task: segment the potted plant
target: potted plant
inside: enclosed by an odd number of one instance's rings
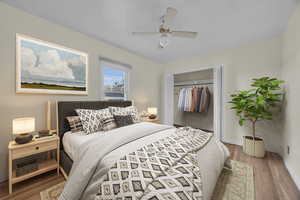
[[[263,138],[256,135],[256,125],[258,121],[265,120],[272,120],[272,115],[271,108],[278,105],[282,98],[282,94],[277,91],[281,90],[280,86],[284,81],[275,78],[263,77],[258,79],[253,79],[252,88],[248,90],[241,90],[236,93],[231,95],[232,99],[229,103],[232,104],[231,109],[235,110],[236,114],[239,118],[239,123],[242,127],[246,121],[250,121],[252,125],[252,136],[243,136],[243,151],[248,154],[252,156],[259,157],[264,157],[265,151]]]

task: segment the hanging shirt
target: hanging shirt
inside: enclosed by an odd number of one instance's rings
[[[184,111],[185,101],[185,96],[186,98],[185,92],[186,94],[186,88],[182,88],[180,91],[179,95],[178,104],[178,108],[180,111]]]
[[[191,105],[192,101],[192,93],[191,88],[186,88],[186,93],[185,102],[185,106],[184,111],[189,112],[190,112]]]
[[[209,105],[210,101],[210,92],[208,87],[207,86],[203,88],[201,95],[201,99],[199,108],[200,108],[199,112],[207,112],[208,110]]]
[[[197,88],[197,96],[198,96],[196,104],[196,111],[194,112],[200,112],[200,105],[202,93],[203,87],[199,88]]]
[[[198,88],[193,88],[192,91],[192,100],[191,107],[190,111],[192,112],[196,112],[197,108],[198,93]]]

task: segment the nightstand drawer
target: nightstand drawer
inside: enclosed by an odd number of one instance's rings
[[[15,159],[24,157],[35,154],[48,151],[51,150],[57,149],[58,148],[58,144],[57,140],[53,140],[55,141],[47,142],[45,143],[28,146],[26,146],[18,148],[12,150],[12,159]]]

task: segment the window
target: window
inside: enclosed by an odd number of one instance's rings
[[[105,99],[121,99],[126,100],[128,97],[129,77],[129,73],[130,69],[126,66],[124,66],[120,64],[112,62],[103,61],[102,64],[103,81],[103,85],[104,95]]]

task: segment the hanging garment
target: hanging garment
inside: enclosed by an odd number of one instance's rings
[[[208,87],[207,86],[203,88],[201,95],[200,107],[198,108],[200,108],[199,112],[207,112],[208,110],[210,99],[210,92]]]
[[[188,89],[187,87],[185,90],[185,99],[184,110],[182,111],[188,111],[189,104],[188,100],[189,102],[188,92],[189,94]]]
[[[199,88],[197,88],[197,96],[198,96],[196,104],[196,111],[194,112],[200,112],[200,105],[202,93],[203,87]]]
[[[192,89],[190,88],[186,88],[186,93],[185,102],[185,106],[184,111],[186,112],[190,112],[190,110],[192,102]]]
[[[178,108],[180,111],[184,111],[185,102],[186,94],[186,88],[182,88],[180,91],[179,95],[178,104]]]
[[[185,88],[184,97],[185,95],[184,99],[185,97],[184,102],[183,112],[184,111],[186,111],[188,107],[188,90],[189,89]]]
[[[208,87],[206,86],[207,87],[195,88],[183,88],[180,90],[178,102],[178,109],[183,112],[207,112],[209,107],[210,99],[210,92]]]
[[[189,99],[190,97],[189,108],[189,112],[192,112],[192,108],[193,98],[192,94],[193,88],[188,89],[190,90]]]
[[[190,112],[198,112],[196,111],[197,109],[196,105],[197,107],[198,94],[198,88],[193,88],[192,91],[192,102]]]

